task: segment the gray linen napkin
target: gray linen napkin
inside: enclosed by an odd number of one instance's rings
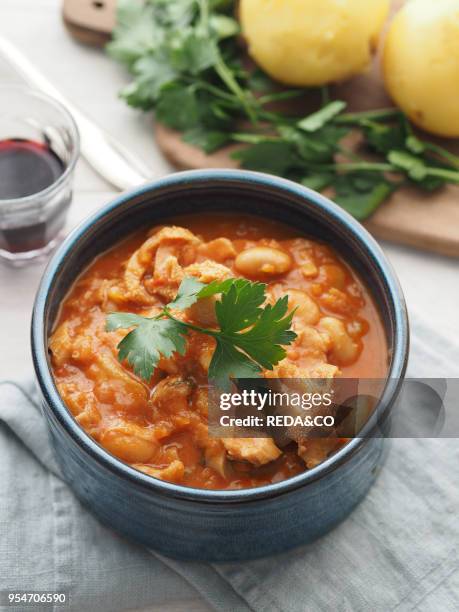
[[[344,612],[420,610],[424,612],[447,612],[459,609],[459,445],[457,440],[394,439],[388,461],[375,486],[349,518],[329,534],[312,544],[276,557],[243,563],[219,564],[183,563],[166,559],[130,543],[101,525],[81,505],[61,479],[48,444],[46,428],[38,410],[33,381],[21,384],[6,382],[0,385],[0,589],[70,591],[71,601],[65,610],[110,612],[163,603],[173,598],[185,601],[191,594],[190,582],[216,609],[226,611],[286,612],[323,611]],[[413,336],[409,372],[412,377],[459,377],[459,347],[442,337],[417,317],[412,318]]]

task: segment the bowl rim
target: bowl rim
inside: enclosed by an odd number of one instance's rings
[[[193,184],[204,185],[209,182],[244,182],[286,193],[305,200],[317,210],[324,212],[337,223],[343,225],[371,258],[387,289],[387,293],[394,316],[394,344],[391,354],[391,362],[383,395],[376,409],[362,431],[368,431],[375,427],[382,412],[387,410],[398,393],[405,374],[409,348],[409,325],[405,301],[401,287],[393,269],[379,245],[363,226],[348,213],[323,195],[301,185],[279,177],[245,170],[209,169],[178,172],[140,186],[122,194],[86,218],[71,232],[52,257],[44,273],[37,292],[33,311],[31,329],[32,358],[39,387],[48,407],[62,428],[80,448],[106,469],[150,493],[204,503],[230,503],[245,502],[276,497],[309,484],[323,477],[350,459],[369,438],[364,436],[353,439],[330,457],[316,467],[280,482],[251,488],[234,490],[215,490],[194,488],[159,480],[139,471],[113,456],[86,433],[73,417],[58,393],[47,359],[47,339],[44,332],[44,324],[48,303],[48,296],[57,274],[65,263],[67,255],[91,226],[119,207],[138,197],[158,190]]]

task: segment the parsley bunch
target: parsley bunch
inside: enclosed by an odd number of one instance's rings
[[[252,282],[245,279],[228,279],[222,282],[216,281],[206,285],[193,278],[185,278],[180,286],[175,300],[166,305],[157,316],[150,318],[130,313],[112,313],[107,316],[107,331],[133,328],[118,345],[118,357],[121,362],[126,360],[133,368],[135,373],[148,382],[161,357],[169,358],[176,352],[182,355],[186,353],[186,338],[188,331],[192,330],[213,337],[217,343],[209,368],[209,378],[221,387],[225,387],[230,378],[249,378],[258,377],[263,368],[270,369],[286,356],[283,346],[291,344],[297,335],[290,329],[294,312],[288,313],[288,296],[281,298],[273,305],[262,306],[266,299],[266,285],[259,282]],[[215,314],[220,329],[207,329],[179,320],[173,315],[173,311],[186,309],[200,299],[212,297],[220,293],[220,299],[215,302]]]
[[[129,105],[145,110],[155,109],[158,122],[183,133],[183,140],[211,153],[230,143],[246,143],[245,148],[233,154],[242,167],[283,176],[319,191],[328,188],[333,190],[335,201],[361,221],[366,218],[394,191],[410,183],[424,190],[433,191],[448,183],[459,183],[459,158],[437,145],[420,140],[414,133],[405,115],[396,108],[357,113],[346,113],[346,103],[339,100],[330,101],[327,88],[322,88],[322,107],[306,117],[271,110],[271,103],[305,96],[305,89],[282,89],[260,70],[247,70],[240,60],[243,54],[239,38],[239,25],[234,18],[236,0],[118,0],[118,23],[107,51],[127,66],[135,78],[121,93]],[[361,134],[363,142],[357,153],[345,147],[345,137],[356,130]]]

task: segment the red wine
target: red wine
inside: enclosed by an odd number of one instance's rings
[[[22,139],[0,140],[0,200],[21,198],[38,193],[53,184],[64,172],[65,166],[55,153],[45,144]]]
[[[50,204],[44,201],[41,206],[38,201],[35,213],[24,214],[22,202],[18,202],[18,211],[16,220],[14,213],[14,200],[38,194],[36,199],[40,199],[40,193],[55,182],[65,172],[65,165],[49,146],[35,141],[16,138],[0,141],[0,200],[12,200],[10,219],[7,225],[0,225],[0,248],[13,253],[31,251],[43,248],[53,239],[63,226],[70,196],[67,192],[62,197]]]

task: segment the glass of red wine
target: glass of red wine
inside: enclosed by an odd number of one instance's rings
[[[57,101],[43,94],[22,87],[0,86],[0,259],[18,265],[45,258],[61,240],[68,209],[71,203],[74,168],[79,155],[79,136],[76,124],[69,112]]]

